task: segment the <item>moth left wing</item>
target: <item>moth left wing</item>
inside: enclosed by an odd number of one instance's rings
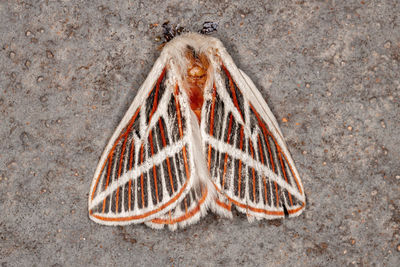
[[[132,223],[139,223],[151,220],[175,208],[186,196],[197,178],[197,173],[193,153],[191,111],[187,103],[187,98],[180,92],[177,81],[174,75],[169,75],[170,69],[166,63],[167,59],[165,53],[160,56],[145,82],[108,144],[100,160],[93,179],[89,196],[89,217],[98,223],[110,225],[122,225]]]
[[[220,194],[220,199],[226,198],[228,203],[234,204],[238,210],[247,213],[249,220],[264,218],[271,219],[299,215],[305,207],[305,197],[303,187],[298,173],[285,143],[277,122],[260,94],[248,76],[238,69],[225,50],[221,48],[219,57],[212,63],[214,67],[214,86],[211,92],[206,92],[202,115],[201,129],[208,166],[213,183]],[[226,202],[218,205],[229,211],[230,207]]]

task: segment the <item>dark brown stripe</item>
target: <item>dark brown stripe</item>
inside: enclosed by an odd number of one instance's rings
[[[175,91],[176,95],[174,95],[176,108],[177,111],[178,125],[180,136],[181,140],[183,137],[183,128],[181,115],[180,106],[177,97],[178,91],[179,93],[179,88],[177,84],[175,87]],[[189,166],[188,166],[186,150],[186,146],[185,145],[182,149],[184,162],[185,166],[186,174],[186,179],[189,179],[190,175]]]
[[[256,189],[255,182],[256,184],[255,172],[254,168],[252,168],[253,184],[252,182],[253,190],[253,201],[256,202]],[[254,161],[254,155],[253,146],[251,140],[249,140],[249,144],[251,152],[251,155]]]
[[[144,208],[144,176],[143,172],[141,175],[141,192],[142,204],[142,208]],[[141,164],[142,165],[143,163],[143,156],[144,148],[142,143],[141,148],[140,156]]]
[[[166,158],[167,164],[168,172],[170,183],[172,189],[172,193],[176,192],[175,191],[174,188],[174,184],[172,176],[170,162],[169,157]],[[164,129],[162,124],[161,119],[159,121],[159,125],[162,139],[163,147],[167,146],[166,145],[166,141]]]
[[[240,160],[239,159],[238,176],[238,194],[239,198],[241,194],[241,177],[242,161]],[[243,127],[242,125],[240,132],[240,150],[242,150],[243,146]]]
[[[285,180],[289,185],[286,173],[284,164],[282,158],[281,152],[279,151],[278,150],[279,160],[280,158],[280,163],[282,168],[281,168],[284,175]],[[293,203],[291,194],[288,192],[287,192],[288,194],[291,206],[293,206]]]
[[[131,196],[132,198],[131,193],[131,188],[132,180],[129,180],[128,189],[128,210],[131,210]]]
[[[265,201],[264,201],[268,206],[268,196],[266,183],[266,179],[263,173],[262,179],[263,179],[264,191],[264,195]],[[262,146],[261,141],[260,135],[258,135],[258,140],[260,156],[262,164],[264,165],[264,161],[263,150]]]
[[[234,104],[237,109],[243,120],[244,122],[244,117],[242,113],[237,99],[236,92],[234,87],[234,83],[228,70],[222,64],[222,67],[224,70],[227,76],[228,76],[230,88],[231,91]]]
[[[157,176],[156,167],[157,166],[153,165],[153,177],[155,189],[155,191],[157,203],[159,203],[158,187],[157,182]],[[152,131],[150,129],[149,134],[149,141],[151,150],[151,154],[153,157],[154,153],[154,147],[152,135]]]
[[[226,168],[228,156],[228,152],[227,154],[226,152],[224,161],[223,178],[221,188],[224,188],[226,173]],[[227,140],[227,144],[231,143],[230,142],[231,133],[232,127],[232,112],[230,115],[228,130]]]

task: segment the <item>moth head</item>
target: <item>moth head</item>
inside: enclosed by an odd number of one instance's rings
[[[189,46],[188,45],[185,54],[187,61],[186,80],[191,84],[195,84],[199,86],[204,86],[204,85],[207,80],[208,69],[210,65],[209,61],[207,57],[204,53],[200,52],[200,53],[196,52],[193,47]]]

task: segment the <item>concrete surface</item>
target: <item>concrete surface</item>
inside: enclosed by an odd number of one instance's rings
[[[1,266],[131,266],[151,265],[174,266],[241,266],[399,266],[400,258],[400,136],[400,2],[395,1],[159,1],[150,3],[134,1],[11,1],[0,1],[0,260]],[[302,178],[308,199],[308,206],[300,217],[293,219],[248,223],[245,216],[237,214],[232,221],[210,214],[199,223],[183,231],[153,230],[141,225],[123,227],[105,227],[89,221],[87,211],[87,197],[93,173],[103,149],[159,54],[157,38],[162,32],[160,25],[167,20],[198,31],[204,21],[217,21],[221,25],[214,35],[222,40],[236,62],[255,82],[279,121]]]

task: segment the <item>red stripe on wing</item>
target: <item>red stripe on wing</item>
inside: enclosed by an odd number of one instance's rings
[[[159,93],[160,85],[164,77],[165,73],[165,68],[158,80],[156,85],[156,89],[154,97],[154,99],[151,112],[150,113],[148,121],[150,122],[152,117],[154,113],[158,107],[158,97]],[[157,203],[159,202],[159,198],[157,180],[157,176],[156,167],[157,166],[153,165],[153,177],[155,189],[156,199],[157,199]],[[149,141],[152,157],[154,154],[154,146],[153,141],[152,132],[150,129],[149,134]],[[149,94],[150,95],[151,91]]]
[[[152,223],[159,224],[173,224],[177,223],[182,222],[191,218],[195,215],[201,210],[201,206],[205,201],[207,197],[208,193],[208,189],[204,186],[202,189],[202,197],[198,200],[198,204],[192,209],[188,210],[187,206],[185,201],[185,214],[181,216],[174,218],[172,216],[171,212],[169,213],[169,217],[168,219],[158,218],[151,220]],[[186,201],[186,198],[183,200]]]
[[[242,173],[241,175],[242,167],[242,162],[243,161],[239,160],[238,173],[238,197],[240,197],[241,191],[241,179]],[[240,150],[243,150],[243,141],[244,129],[242,125],[240,132]]]
[[[215,198],[215,203],[219,206],[227,210],[227,211],[231,211],[231,202],[227,202],[229,203],[227,204],[219,200],[218,198],[219,197]]]
[[[169,178],[173,194],[175,192],[174,187],[174,185],[172,175],[170,162],[169,157],[166,158],[167,164],[167,166]],[[164,129],[160,118],[159,123],[159,124],[161,135],[163,146],[164,147],[166,147],[166,141]]]
[[[252,168],[252,174],[253,184],[252,182],[253,188],[253,197],[255,203],[256,201],[256,189],[255,182],[256,184],[255,170],[256,169]],[[249,144],[251,152],[251,155],[254,160],[254,154],[252,142],[249,139]]]
[[[265,209],[257,208],[253,207],[249,205],[243,204],[231,198],[225,194],[214,184],[214,186],[218,192],[223,194],[229,201],[229,202],[234,204],[235,205],[244,209],[249,210],[253,212],[261,213],[274,216],[285,216],[285,215],[284,211],[273,211]],[[288,209],[288,214],[294,214],[304,208],[305,204],[306,203],[302,202],[301,206],[295,209]]]
[[[142,198],[141,204],[142,202],[142,208],[144,208],[144,174],[142,173],[140,177],[141,194],[141,200]],[[144,148],[143,142],[140,149],[140,163],[142,166],[143,162],[143,158]]]
[[[177,84],[175,87],[175,93],[174,95],[176,108],[177,112],[178,126],[181,139],[183,138],[183,129],[181,113],[180,106],[177,95],[178,95],[179,91],[179,88]],[[190,172],[187,160],[186,147],[185,145],[182,149],[184,162],[186,174],[187,179],[189,179],[190,175]]]
[[[140,108],[135,112],[135,113],[130,122],[125,133],[120,135],[117,139],[117,140],[114,144],[107,158],[104,163],[96,180],[96,182],[93,188],[93,191],[91,196],[91,200],[93,200],[98,184],[100,178],[105,166],[108,161],[112,156],[114,152],[114,150],[121,138],[127,136],[129,133],[132,126],[136,119],[138,114],[139,114]]]
[[[260,116],[251,104],[250,103],[250,107],[251,109],[254,113],[263,131],[265,136],[266,136],[270,135],[273,140],[277,149],[278,153],[282,153],[282,155],[283,155],[296,182],[297,187],[301,195],[303,192],[301,188],[298,180],[291,166],[291,165],[287,159],[285,154],[283,153],[281,148],[277,142],[275,138],[268,130],[264,123],[261,119]]]
[[[235,90],[234,86],[234,82],[229,72],[223,64],[222,67],[226,74],[229,80],[230,89],[232,94],[233,102],[238,111],[241,116],[243,121],[244,121],[244,117],[239,106]]]
[[[266,179],[264,173],[262,177],[263,181],[264,189],[264,194],[266,205],[270,204],[268,202],[268,195],[266,181]],[[264,166],[265,162],[264,164],[264,158],[262,148],[261,142],[260,135],[258,135],[258,140],[260,156],[261,161]]]

